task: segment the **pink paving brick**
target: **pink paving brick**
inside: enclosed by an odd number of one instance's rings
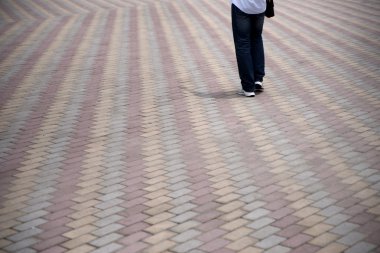
[[[301,232],[306,229],[306,227],[299,225],[295,224],[293,225],[287,226],[287,227],[283,229],[280,232],[276,233],[280,236],[284,237],[289,238],[293,237],[297,235]]]
[[[201,247],[202,250],[209,252],[215,251],[220,249],[221,248],[222,248],[229,243],[229,241],[222,239],[216,239],[207,243],[202,246]]]
[[[296,248],[303,244],[312,239],[312,237],[308,235],[302,234],[298,234],[281,243],[283,245],[292,248]]]
[[[315,246],[310,244],[305,244],[292,251],[294,253],[313,253],[318,251],[319,249],[320,251],[320,247]]]
[[[211,230],[202,234],[203,235],[198,236],[198,239],[202,241],[207,242],[219,237],[220,237],[225,234],[226,234],[226,231],[219,229],[215,229]]]

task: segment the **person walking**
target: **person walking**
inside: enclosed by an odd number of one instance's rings
[[[266,6],[266,0],[231,0],[231,10],[232,26],[235,49],[239,75],[241,80],[242,90],[239,94],[249,97],[255,97],[255,91],[263,91],[263,79],[265,75],[265,65],[264,48],[262,36]]]

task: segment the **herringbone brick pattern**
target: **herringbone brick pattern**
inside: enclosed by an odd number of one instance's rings
[[[264,92],[252,99],[236,96],[239,85],[231,31],[229,1],[183,0],[179,1],[131,0],[0,0],[0,251],[25,253],[92,252],[126,252],[247,253],[380,252],[380,18],[380,2],[376,0],[276,1],[276,18],[266,19],[264,35],[267,67]]]

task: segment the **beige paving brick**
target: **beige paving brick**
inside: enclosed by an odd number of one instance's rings
[[[61,244],[66,248],[71,249],[77,248],[84,244],[86,244],[91,241],[95,239],[96,239],[96,237],[92,235],[88,234],[85,234],[80,236],[65,242],[65,243]]]
[[[0,239],[0,248],[4,248],[9,245],[13,243],[12,242],[8,240],[4,239]]]
[[[307,199],[302,199],[298,200],[289,205],[289,207],[297,210],[303,208],[308,205],[312,203],[312,201]]]
[[[324,219],[325,221],[325,217],[317,215],[312,215],[298,222],[297,224],[302,225],[307,227],[311,227],[323,221]]]
[[[368,212],[376,215],[380,215],[380,205],[376,205],[378,206],[369,209]]]
[[[85,226],[77,228],[63,234],[63,236],[73,239],[82,235],[90,233],[95,230],[97,229],[97,227],[90,225],[85,225]]]
[[[353,185],[359,181],[361,180],[361,178],[357,176],[353,175],[353,176],[348,177],[341,181],[343,182],[341,183]]]
[[[21,224],[21,222],[13,219],[10,219],[10,220],[2,222],[1,223],[1,229],[6,229],[10,228],[15,227],[20,224]]]
[[[98,208],[88,207],[90,208],[83,209],[74,213],[69,215],[69,217],[75,220],[78,220],[83,218],[86,217],[90,216],[99,212],[100,210]]]
[[[171,226],[170,229],[170,230],[175,232],[177,233],[181,233],[187,231],[200,225],[202,223],[192,220],[190,220],[179,224],[175,226]],[[171,223],[174,224],[176,223]]]
[[[223,229],[227,231],[231,231],[239,228],[247,224],[248,222],[249,224],[249,221],[244,219],[236,219],[232,221],[227,223],[220,227]]]
[[[149,194],[144,195],[144,197],[145,197],[149,199],[155,199],[159,197],[164,196],[170,193],[171,192],[165,189],[161,189],[156,191],[155,191]]]
[[[169,184],[165,182],[159,182],[159,183],[151,185],[148,186],[143,188],[143,190],[151,192],[154,192],[163,188],[167,187]]]
[[[235,229],[228,233],[223,236],[224,238],[229,240],[232,241],[236,241],[245,236],[248,235],[253,232],[253,229],[252,229],[245,227],[242,227]]]
[[[165,176],[158,176],[160,177],[153,178],[149,180],[143,182],[147,183],[145,184],[153,185],[167,180],[169,178]]]
[[[90,252],[96,249],[94,248],[96,247],[93,247],[89,245],[85,244],[87,245],[82,245],[76,248],[72,249],[68,251],[65,252],[69,253],[85,253]]]
[[[245,215],[246,213],[246,212],[239,209],[234,211],[221,216],[220,218],[224,221],[228,222],[239,218]]]
[[[151,207],[153,207],[163,204],[172,200],[172,198],[165,196],[161,196],[161,197],[154,199],[150,201],[144,202],[144,205]]]
[[[246,236],[241,238],[236,241],[234,241],[231,243],[227,245],[227,249],[228,248],[232,250],[237,251],[247,248],[249,246],[253,245],[258,242],[256,239]]]
[[[150,244],[154,245],[159,243],[165,240],[170,239],[170,238],[175,236],[176,234],[176,233],[168,231],[160,231],[162,232],[153,235],[144,239],[144,241]]]
[[[170,221],[168,221],[166,220],[159,223],[157,223],[149,227],[144,229],[146,231],[150,233],[155,234],[167,229],[168,229],[177,225],[178,224]]]
[[[0,230],[0,238],[6,238],[17,233],[17,231],[13,229],[2,229],[4,230]]]
[[[309,241],[310,243],[318,246],[323,247],[327,245],[331,242],[335,241],[340,237],[335,234],[329,233],[324,233]]]
[[[216,201],[222,203],[228,203],[237,199],[242,196],[238,195],[240,194],[231,193],[229,194],[224,196],[217,199]]]
[[[296,211],[298,212],[293,213],[293,215],[298,217],[301,218],[305,218],[311,215],[320,211],[320,209],[312,207],[306,206],[308,207],[301,208],[303,209]]]
[[[73,201],[80,203],[82,203],[86,202],[91,201],[100,197],[101,197],[101,194],[100,194],[96,192],[91,192],[87,194],[83,194],[74,198],[73,197]]]
[[[78,220],[76,220],[72,222],[66,224],[66,226],[73,228],[76,228],[81,227],[88,224],[92,224],[99,218],[97,218],[93,216],[89,215],[89,216],[84,217]]]
[[[211,185],[211,187],[218,189],[222,189],[226,187],[228,187],[233,184],[233,181],[229,180],[224,180],[222,181],[221,181]]]
[[[93,185],[101,184],[100,183],[104,181],[100,178],[92,178],[94,179],[83,181],[81,183],[77,184],[79,187],[85,188]]]
[[[236,187],[228,186],[226,187],[224,187],[216,191],[213,191],[213,194],[220,196],[224,196],[237,191],[237,188]]]
[[[309,228],[304,231],[302,231],[306,234],[312,235],[312,236],[316,237],[320,235],[326,233],[324,232],[328,231],[334,227],[328,224],[320,223]]]
[[[346,189],[348,190],[356,192],[358,192],[368,187],[368,184],[362,181],[360,181],[356,182],[355,184],[353,184],[348,188]]]
[[[369,207],[374,207],[380,204],[380,198],[376,196],[372,196],[374,197],[371,197],[359,203],[362,205]]]
[[[174,214],[167,212],[163,212],[161,213],[160,213],[156,215],[145,220],[145,222],[146,222],[153,225],[164,221],[170,219],[170,218],[175,216]]]
[[[153,216],[157,215],[163,212],[165,212],[173,208],[173,205],[171,205],[167,203],[164,204],[160,205],[159,205],[144,211],[145,213],[150,215]]]
[[[240,253],[260,253],[264,252],[262,249],[254,247],[248,247],[240,251],[238,252]]]
[[[330,244],[318,251],[316,252],[319,253],[337,253],[344,252],[344,250],[348,247],[342,244],[336,243],[332,243]]]
[[[306,193],[300,191],[297,191],[293,192],[284,198],[287,200],[292,201],[296,201],[301,199],[307,195]]]
[[[80,195],[84,195],[95,192],[102,189],[103,187],[100,185],[95,184],[93,185],[92,185],[88,187],[86,187],[76,191],[77,194]]]
[[[231,212],[245,205],[245,203],[241,201],[237,201],[239,200],[235,201],[234,201],[221,206],[217,208],[217,210],[222,212],[227,213]]]
[[[95,206],[100,203],[100,201],[95,199],[91,199],[91,200],[81,202],[78,204],[74,205],[71,207],[72,209],[80,211],[86,209],[86,208],[90,208]]]
[[[166,241],[161,241],[161,242],[150,247],[145,250],[144,251],[144,252],[149,253],[153,253],[162,252],[170,248],[175,246],[176,244],[173,242],[169,240],[164,240]]]

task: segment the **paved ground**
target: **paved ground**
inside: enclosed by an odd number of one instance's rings
[[[215,0],[65,0],[0,0],[0,165],[0,251],[25,253],[38,252],[128,252],[245,253],[380,252],[380,1],[298,0],[276,1],[276,18],[266,20],[265,33],[267,72],[265,91],[253,99],[236,96],[239,85],[231,35],[229,1]]]

